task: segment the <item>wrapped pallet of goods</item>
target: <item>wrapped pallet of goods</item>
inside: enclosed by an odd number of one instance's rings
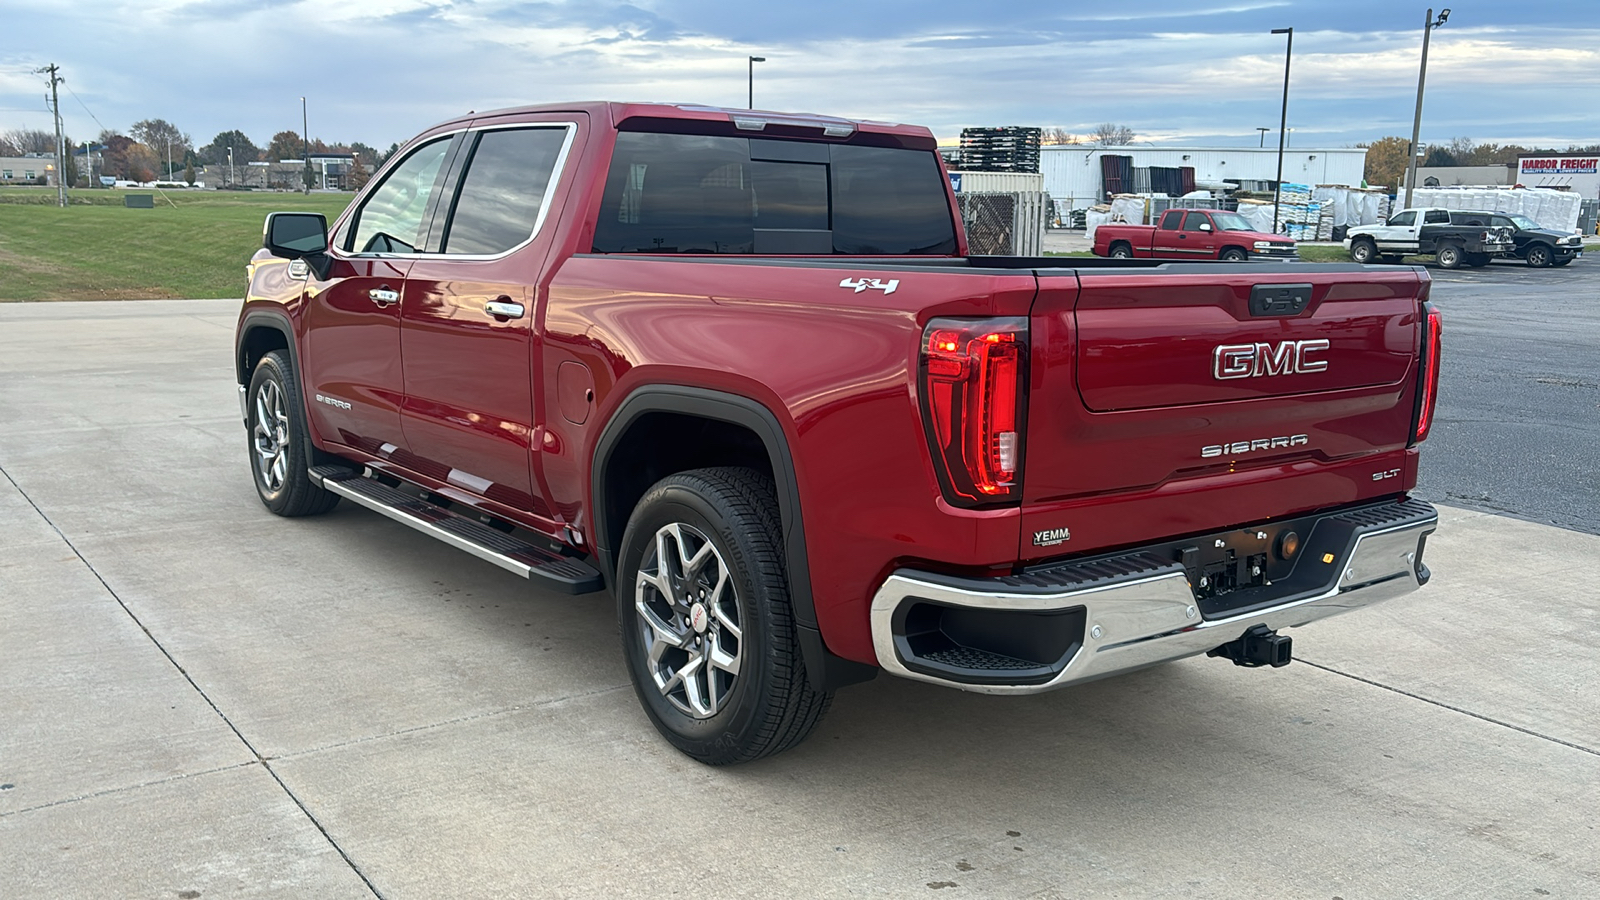
[[[1583,199],[1573,192],[1539,188],[1504,188],[1492,187],[1462,187],[1418,188],[1413,193],[1413,205],[1419,207],[1436,207],[1454,210],[1495,212],[1524,216],[1536,222],[1540,227],[1567,232],[1576,231]]]
[[[1113,222],[1138,225],[1148,223],[1148,198],[1132,194],[1118,194],[1113,197],[1110,206]]]
[[[1239,199],[1237,208],[1237,212],[1247,220],[1254,231],[1265,233],[1273,232],[1274,206],[1270,201],[1250,199]]]
[[[1110,205],[1101,204],[1091,207],[1084,211],[1084,225],[1086,236],[1092,247],[1097,228],[1101,225],[1111,223],[1112,217],[1112,211]]]

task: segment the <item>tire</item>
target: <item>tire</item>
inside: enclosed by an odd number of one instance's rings
[[[264,355],[256,366],[247,391],[247,438],[254,483],[259,497],[268,510],[279,516],[296,517],[325,514],[337,505],[339,497],[314,484],[309,477],[310,445],[301,393],[287,351],[275,350]]]
[[[770,479],[745,468],[707,468],[671,475],[649,489],[634,508],[620,546],[616,596],[625,663],[647,717],[671,745],[704,764],[723,765],[750,761],[797,746],[816,728],[833,695],[811,689],[802,659],[789,597],[776,495]]]
[[[1542,244],[1534,244],[1527,250],[1526,261],[1528,266],[1536,268],[1543,268],[1548,267],[1552,264],[1554,255],[1550,247]]]
[[[1220,255],[1220,259],[1224,261],[1237,262],[1247,261],[1249,257],[1246,251],[1235,247],[1231,247],[1223,250]]]
[[[1130,245],[1124,242],[1117,242],[1110,247],[1108,253],[1109,257],[1115,259],[1131,259],[1133,255]]]
[[[1362,264],[1371,264],[1378,261],[1378,252],[1375,242],[1368,240],[1358,240],[1352,243],[1350,250],[1351,258],[1356,262]]]
[[[1461,247],[1455,244],[1447,244],[1438,248],[1436,255],[1436,260],[1441,267],[1447,269],[1458,269],[1464,262],[1465,254]]]
[[[1491,255],[1486,253],[1468,253],[1466,256],[1466,263],[1469,267],[1476,268],[1481,268],[1489,265],[1491,259]]]

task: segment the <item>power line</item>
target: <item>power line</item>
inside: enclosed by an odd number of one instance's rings
[[[79,104],[83,107],[85,111],[103,131],[109,130],[100,121],[80,98],[73,92],[71,88],[63,83],[67,90]]]

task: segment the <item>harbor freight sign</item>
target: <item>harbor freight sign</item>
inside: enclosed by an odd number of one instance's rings
[[[1522,174],[1593,174],[1600,173],[1600,158],[1561,157],[1557,158],[1524,158],[1520,160]]]
[[[1518,183],[1530,187],[1561,188],[1574,191],[1586,199],[1600,199],[1600,157],[1592,156],[1576,157],[1537,156],[1519,158]]]

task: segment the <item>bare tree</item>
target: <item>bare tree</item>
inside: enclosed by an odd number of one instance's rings
[[[1069,145],[1078,144],[1082,142],[1079,136],[1059,127],[1052,127],[1042,130],[1041,143],[1045,145]]]
[[[53,153],[55,148],[55,141],[53,133],[37,129],[13,129],[0,136],[0,140],[9,145],[16,151],[15,155],[23,155],[31,153]]]
[[[1460,136],[1451,139],[1446,148],[1455,160],[1457,165],[1470,165],[1470,161],[1474,155],[1476,144],[1468,137]]]
[[[147,119],[135,123],[130,129],[131,136],[152,149],[165,161],[168,157],[170,146],[170,157],[174,164],[182,161],[185,155],[192,147],[192,141],[189,135],[180,131],[177,127],[162,119]]]
[[[1112,123],[1101,123],[1087,136],[1091,141],[1106,146],[1119,146],[1131,144],[1135,138],[1135,131],[1128,126]]]

